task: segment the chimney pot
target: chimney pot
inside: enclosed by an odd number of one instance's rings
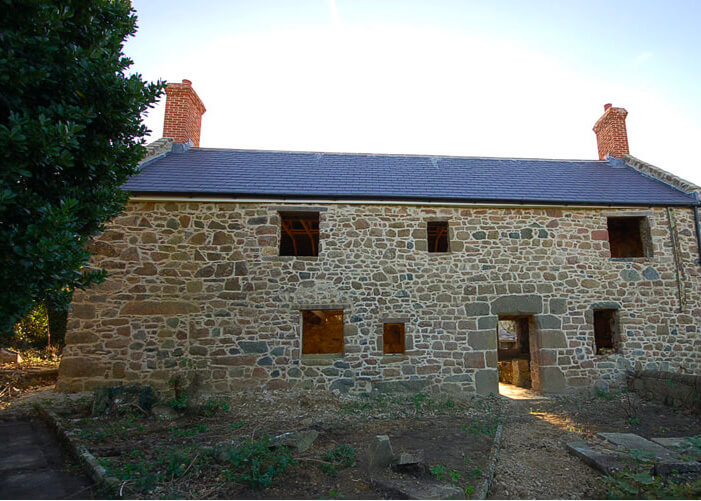
[[[176,144],[185,144],[191,141],[195,147],[199,147],[202,115],[206,112],[204,105],[193,88],[191,80],[183,79],[181,83],[171,83],[166,86],[166,108],[164,122],[163,136],[172,138]]]
[[[628,113],[624,108],[620,108],[612,107],[611,102],[604,105],[605,111],[595,124],[592,130],[596,133],[599,160],[604,160],[609,156],[620,158],[624,155],[629,154],[629,147],[625,120]]]

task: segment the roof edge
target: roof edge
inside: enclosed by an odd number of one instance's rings
[[[146,150],[146,154],[139,163],[140,168],[154,160],[163,156],[172,151],[173,145],[175,142],[173,138],[163,137],[145,145]]]
[[[386,203],[416,205],[460,205],[530,207],[546,207],[551,206],[600,208],[625,207],[692,207],[696,205],[691,199],[686,203],[655,202],[605,201],[534,200],[526,199],[468,199],[435,197],[431,198],[419,197],[378,197],[357,195],[353,196],[341,196],[337,194],[323,195],[288,195],[237,193],[179,192],[139,191],[131,191],[129,196],[136,199],[189,201],[196,202],[200,201],[239,202],[243,203],[272,202],[347,204],[382,204]]]
[[[701,187],[698,186],[675,175],[663,169],[649,163],[643,161],[629,154],[625,154],[622,158],[628,166],[639,172],[647,177],[654,179],[682,192],[696,197],[698,201],[701,197]]]

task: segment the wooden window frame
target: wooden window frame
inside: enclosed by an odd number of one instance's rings
[[[383,325],[383,337],[382,341],[383,347],[383,355],[404,355],[406,352],[406,339],[405,322],[385,322]],[[400,327],[399,328],[399,342],[390,344],[393,346],[399,346],[399,351],[388,351],[388,345],[387,341],[388,335],[388,329],[396,326]]]

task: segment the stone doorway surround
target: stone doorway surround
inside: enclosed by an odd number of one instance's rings
[[[557,314],[553,311],[553,299],[550,299],[550,313],[544,313],[542,295],[503,295],[489,303],[489,314],[480,316],[478,323],[480,329],[489,329],[492,342],[486,349],[492,353],[486,359],[495,361],[489,367],[478,371],[475,376],[476,392],[484,395],[492,393],[498,394],[497,344],[497,338],[494,334],[499,317],[529,317],[532,390],[544,393],[561,393],[567,390],[566,378],[557,363],[557,350],[567,349],[567,341],[562,329],[562,320],[560,315],[566,312],[566,300],[555,299],[558,303]]]

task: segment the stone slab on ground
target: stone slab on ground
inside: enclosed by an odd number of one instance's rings
[[[701,461],[701,454],[698,447],[694,445],[694,440],[697,445],[699,439],[695,437],[659,437],[650,439],[656,443],[675,452],[677,452],[685,456],[692,458],[697,461]]]
[[[695,477],[701,475],[701,462],[695,461],[664,461],[655,465],[654,472],[656,475],[667,476],[679,474],[684,475],[691,474]]]
[[[371,484],[376,488],[385,491],[392,499],[428,499],[432,500],[447,499],[465,499],[465,494],[463,490],[457,486],[429,478],[400,480],[377,477],[371,479]]]
[[[674,461],[678,459],[678,454],[660,445],[635,434],[629,433],[599,433],[598,436],[614,444],[622,447],[630,451],[636,450],[654,456],[657,460],[664,461]]]
[[[675,452],[635,434],[623,433],[600,433],[599,435],[610,443],[618,447],[619,451],[605,447],[605,443],[594,443],[583,441],[578,441],[567,443],[567,448],[569,452],[580,458],[587,464],[601,472],[608,475],[627,466],[635,466],[636,459],[631,451],[640,451],[649,454],[651,461],[655,463],[652,471],[653,475],[667,476],[679,474],[696,476],[701,474],[701,462],[680,456]],[[673,439],[661,441],[665,443],[673,443]],[[628,452],[620,452],[623,448]]]
[[[631,456],[595,446],[585,441],[574,441],[566,444],[568,452],[581,459],[587,464],[593,468],[609,476],[616,471],[620,470],[629,465],[633,464],[634,460]]]

